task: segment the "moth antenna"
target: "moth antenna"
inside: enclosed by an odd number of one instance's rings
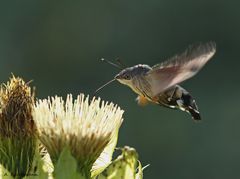
[[[119,59],[121,58],[116,58],[116,62],[118,63],[118,66],[122,67],[122,69],[126,68],[126,65]]]
[[[117,79],[113,79],[107,82],[103,85],[98,88],[95,92],[94,95],[103,88],[111,83]]]
[[[118,64],[116,64],[110,61],[103,58],[100,60],[103,61],[119,69],[124,69]]]

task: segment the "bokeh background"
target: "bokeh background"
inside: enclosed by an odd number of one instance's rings
[[[207,64],[197,76],[183,83],[184,87],[189,90],[196,99],[202,115],[203,120],[199,123],[193,122],[187,113],[163,108],[152,105],[142,108],[136,105],[135,99],[136,95],[129,89],[116,82],[102,90],[98,95],[105,100],[112,101],[118,104],[125,110],[124,121],[120,131],[118,146],[129,145],[136,148],[139,153],[143,165],[151,164],[144,172],[145,178],[150,179],[160,178],[169,179],[211,179],[240,178],[240,123],[239,94],[240,86],[239,73],[240,58],[239,54],[240,30],[240,1],[208,0],[195,1],[187,0],[178,1],[168,0],[149,0],[145,1],[133,0],[112,1],[108,0],[96,1],[22,1],[1,1],[0,6],[0,82],[6,82],[12,72],[28,81],[33,79],[32,85],[36,86],[38,99],[57,94],[65,97],[68,92],[76,95],[81,92],[92,95],[95,89],[118,73],[118,69],[100,61],[101,57],[112,60],[119,58],[128,66],[143,63],[154,65],[183,50],[191,43],[213,40],[217,42],[217,52],[213,59]]]

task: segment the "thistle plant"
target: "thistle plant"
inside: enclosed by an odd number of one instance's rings
[[[36,129],[33,119],[32,114],[32,109],[34,102],[34,96],[32,92],[30,87],[20,78],[16,78],[13,76],[7,84],[1,85],[0,94],[0,163],[4,168],[8,170],[11,175],[15,177],[22,177],[28,175],[32,172],[35,153],[37,148]]]
[[[83,178],[90,178],[102,171],[110,162],[113,150],[115,148],[118,132],[119,129],[123,120],[122,118],[123,112],[120,108],[112,103],[108,103],[94,98],[90,100],[88,96],[86,97],[81,93],[74,101],[72,95],[67,95],[66,102],[60,97],[55,97],[37,101],[33,111],[33,117],[37,127],[40,140],[47,150],[53,163],[54,167],[57,167],[62,154],[65,150],[69,150],[72,157],[76,160],[77,166],[77,171]],[[55,171],[54,176],[58,175]],[[69,170],[65,168],[66,171]]]
[[[68,178],[85,179],[93,179],[97,178],[106,179],[118,179],[119,177],[125,179],[142,179],[142,168],[138,159],[138,155],[134,148],[124,147],[121,155],[112,161],[112,156],[117,143],[119,129],[123,121],[123,110],[113,103],[105,102],[99,98],[85,96],[81,94],[74,99],[71,94],[67,95],[66,100],[57,96],[35,101],[34,95],[27,83],[20,78],[12,76],[6,84],[1,85],[0,92],[0,178],[6,174],[18,178],[27,178],[33,175],[41,179],[49,178],[62,179]]]

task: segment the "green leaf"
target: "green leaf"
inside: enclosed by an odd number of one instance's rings
[[[55,166],[54,174],[54,178],[59,179],[65,179],[69,178],[74,179],[85,179],[85,177],[78,172],[77,168],[77,164],[76,160],[72,157],[70,150],[67,148],[65,148],[62,152],[56,165]]]
[[[120,179],[118,178],[125,179],[135,179],[137,175],[136,172],[136,167],[137,163],[138,155],[135,149],[129,147],[125,147],[122,149],[122,154],[108,166],[106,170],[105,170],[99,175],[98,179]],[[139,174],[138,174],[139,176],[141,175]],[[141,167],[140,168],[141,170]]]
[[[92,169],[91,170],[91,174],[92,178],[93,178],[101,173],[101,172],[105,170],[111,162],[113,153],[117,143],[118,137],[118,130],[116,130],[116,131],[112,138],[108,144],[98,158],[93,165]]]
[[[9,179],[13,179],[13,178],[10,173],[10,172],[5,169],[1,164],[0,167],[0,178]]]

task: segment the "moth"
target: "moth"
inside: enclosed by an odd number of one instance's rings
[[[137,99],[138,105],[145,105],[150,102],[161,106],[173,109],[179,109],[186,112],[190,114],[194,120],[201,120],[200,112],[199,111],[195,100],[188,91],[178,84],[194,76],[211,58],[215,54],[216,50],[216,46],[215,42],[208,42],[203,44],[201,43],[190,45],[185,51],[180,54],[176,55],[165,61],[161,63],[155,65],[151,67],[145,64],[140,64],[130,67],[122,69],[114,78],[114,79],[108,82],[95,91],[97,92],[104,87],[110,83],[116,80],[121,83],[129,87],[138,95]],[[112,65],[119,67],[121,66],[107,60],[104,60]]]

